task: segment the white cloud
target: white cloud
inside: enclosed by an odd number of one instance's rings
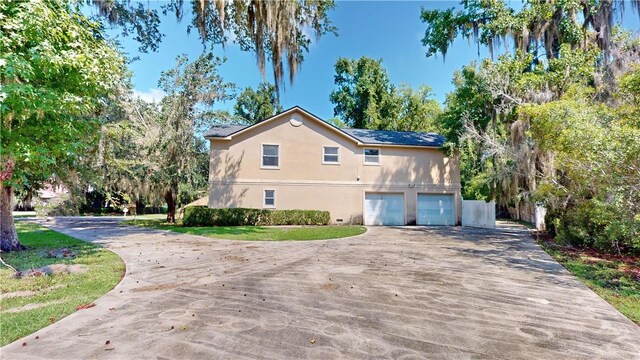
[[[160,102],[165,95],[166,95],[162,90],[155,88],[151,88],[146,91],[133,90],[133,96],[150,103],[156,103]]]

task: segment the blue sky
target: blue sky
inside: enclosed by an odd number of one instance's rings
[[[332,22],[338,29],[338,36],[328,34],[313,42],[292,85],[287,84],[285,91],[281,95],[281,102],[284,108],[298,105],[325,119],[333,117],[333,106],[329,100],[329,94],[333,90],[334,65],[339,57],[357,58],[366,56],[382,60],[393,84],[405,83],[415,88],[426,84],[432,88],[436,99],[443,102],[447,93],[453,90],[451,80],[455,70],[472,61],[490,56],[482,47],[479,56],[476,46],[465,39],[457,39],[449,51],[444,62],[441,56],[426,58],[421,41],[426,27],[420,20],[420,8],[447,8],[458,5],[458,1],[407,1],[383,2],[355,1],[349,2],[337,1],[335,9],[329,15]],[[161,29],[166,35],[157,53],[137,54],[138,44],[131,39],[121,38],[124,50],[131,55],[139,55],[141,59],[130,64],[135,91],[147,97],[158,96],[157,84],[161,71],[171,68],[177,55],[185,53],[194,58],[203,51],[203,47],[195,31],[188,35],[186,29],[189,21],[186,17],[179,24],[172,15],[162,18]],[[253,53],[240,51],[233,43],[224,48],[214,48],[214,54],[228,58],[219,71],[226,81],[235,83],[240,90],[248,86],[256,87],[262,80]],[[637,15],[628,8],[624,24],[637,31],[638,27]],[[231,110],[234,102],[219,103],[218,108]],[[151,8],[160,8],[163,2],[147,2]],[[267,67],[267,80],[272,82],[271,69]]]

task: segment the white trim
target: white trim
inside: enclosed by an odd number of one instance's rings
[[[234,136],[239,135],[243,133],[262,126],[275,120],[283,117],[286,115],[296,111],[316,121],[322,125],[347,138],[355,142],[356,144],[360,145],[362,144],[359,140],[348,134],[342,131],[338,128],[332,125],[310,113],[299,106],[295,106],[279,114],[277,114],[272,117],[262,121],[256,124],[248,126],[226,137],[222,138],[215,137],[211,136],[206,138],[214,140],[220,139],[227,140],[231,140]]]
[[[380,148],[376,147],[365,147],[362,152],[363,156],[363,165],[368,166],[380,166],[381,164],[381,159],[382,153]],[[368,162],[366,161],[366,157],[367,155],[365,154],[366,150],[378,150],[378,162]]]
[[[407,189],[408,185],[407,182],[393,182],[383,183],[356,181],[310,180],[256,179],[242,179],[238,180],[210,180],[209,185],[261,185],[296,186],[333,186],[368,187],[378,189],[383,192],[389,189]],[[457,190],[461,188],[460,184],[446,183],[429,183],[421,182],[415,184],[415,189],[424,189],[425,192],[435,192],[451,190]]]
[[[409,145],[397,144],[388,144],[366,143],[362,142],[356,138],[337,127],[310,113],[299,106],[295,106],[279,114],[277,114],[256,124],[248,126],[236,132],[225,137],[207,136],[204,137],[210,140],[232,140],[232,138],[236,136],[271,122],[295,111],[299,112],[308,117],[316,121],[325,127],[353,141],[357,146],[374,147],[389,147],[412,148],[424,148],[437,150],[441,148],[440,146]]]
[[[281,144],[267,143],[262,143],[260,149],[261,147],[260,163],[260,167],[261,169],[272,170],[276,170],[280,169],[281,158],[280,145]],[[264,165],[263,161],[264,159],[264,148],[265,144],[267,146],[277,146],[277,153],[278,165],[276,166],[268,166]]]
[[[320,162],[324,165],[340,165],[341,161],[341,155],[340,146],[334,145],[323,145],[322,148],[322,162]],[[325,159],[325,149],[327,148],[336,148],[337,150],[337,155],[329,154],[329,156],[337,156],[338,160],[335,162],[326,162]]]
[[[276,207],[276,190],[273,188],[264,188],[262,192],[263,192],[263,208],[275,209]],[[273,191],[273,205],[267,205],[266,202],[267,197],[266,196],[266,191]]]

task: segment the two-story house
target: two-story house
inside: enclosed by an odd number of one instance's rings
[[[333,222],[372,225],[459,225],[461,215],[460,176],[458,164],[454,158],[447,157],[440,149],[444,141],[442,136],[430,133],[383,131],[337,128],[299,107],[294,107],[252,126],[226,125],[214,125],[206,135],[210,142],[210,185],[209,206],[215,208],[237,207],[279,209],[308,209],[329,211]]]

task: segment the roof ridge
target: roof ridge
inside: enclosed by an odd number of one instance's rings
[[[383,146],[387,145],[429,147],[441,147],[445,142],[445,137],[439,134],[426,132],[387,130],[340,128],[316,116],[299,106],[295,106],[254,124],[245,125],[233,124],[213,124],[204,137],[231,139],[234,135],[245,131],[291,111],[295,109],[324,124],[361,145],[376,145]]]

